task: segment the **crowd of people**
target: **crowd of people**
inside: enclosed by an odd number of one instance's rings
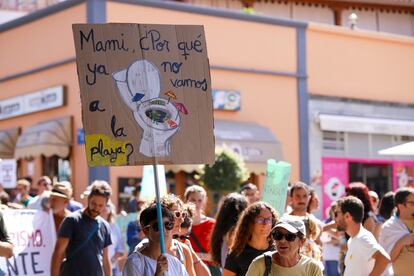
[[[13,202],[4,191],[0,191],[1,209],[20,209],[27,208],[53,212],[57,239],[50,265],[51,275],[190,275],[256,276],[269,275],[347,275],[411,275],[410,269],[414,260],[414,189],[408,187],[400,188],[394,192],[389,192],[380,198],[363,183],[350,183],[346,189],[346,195],[332,203],[327,212],[327,219],[322,221],[313,214],[319,207],[318,195],[310,186],[302,182],[289,184],[285,213],[279,215],[272,206],[260,200],[259,190],[256,185],[249,183],[242,186],[240,191],[227,194],[221,200],[215,219],[206,215],[207,192],[201,185],[188,186],[182,199],[173,193],[162,196],[160,200],[165,253],[161,254],[161,244],[156,202],[141,202],[138,191],[127,207],[138,214],[128,225],[126,240],[129,250],[125,246],[125,238],[115,220],[117,212],[111,201],[112,189],[106,181],[94,181],[82,195],[87,198],[87,206],[73,200],[71,183],[64,181],[54,183],[45,175],[32,184],[26,179],[18,179]],[[0,256],[8,258],[13,255],[13,245],[8,235],[0,212]]]

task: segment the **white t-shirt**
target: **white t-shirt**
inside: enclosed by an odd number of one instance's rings
[[[360,230],[356,236],[349,239],[348,242],[348,250],[345,259],[345,269],[344,276],[366,276],[370,274],[375,264],[375,261],[372,257],[376,251],[380,250],[384,255],[388,255],[385,251],[377,242],[373,234],[361,226]]]
[[[388,254],[390,254],[394,246],[399,239],[410,232],[406,225],[397,217],[393,215],[382,225],[379,240],[380,245],[385,249]],[[385,271],[382,275],[394,275],[393,269],[390,263]]]
[[[122,276],[133,276],[137,275],[144,276],[151,276],[155,275],[156,267],[156,260],[148,257],[144,255],[139,252],[135,251],[128,257],[122,272]],[[164,273],[164,276],[189,276],[183,264],[175,257],[167,253],[166,254],[168,265],[168,271]]]

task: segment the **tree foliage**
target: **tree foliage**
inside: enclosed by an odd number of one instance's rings
[[[212,166],[208,165],[204,165],[202,174],[201,179],[210,191],[215,191],[232,192],[239,188],[241,183],[247,179],[247,171],[245,167],[244,161],[236,154],[226,148],[221,149],[217,149],[215,154],[216,158],[215,162]]]

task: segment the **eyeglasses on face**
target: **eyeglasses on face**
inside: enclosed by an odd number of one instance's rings
[[[284,234],[280,232],[276,231],[272,233],[272,236],[274,240],[279,241],[285,238],[285,240],[289,242],[293,242],[296,238],[297,236],[296,234],[288,233]]]
[[[176,239],[185,240],[190,238],[189,235],[180,235],[177,234],[173,235],[173,238]]]
[[[334,217],[338,217],[339,214],[343,212],[340,211],[335,211],[334,213]]]
[[[260,218],[256,218],[255,221],[256,223],[261,224],[271,224],[272,222],[272,218],[266,218],[258,217]]]
[[[164,222],[164,226],[166,230],[172,230],[174,226],[174,223],[169,221],[165,221],[167,222]],[[152,227],[153,231],[157,232],[159,231],[158,222],[156,222],[150,225],[147,225],[146,228]]]
[[[188,215],[186,213],[178,210],[174,211],[172,212],[174,212],[174,216],[177,218],[181,218],[180,217],[184,218]]]
[[[414,201],[407,201],[403,204],[408,205],[406,204],[413,205],[414,207]]]

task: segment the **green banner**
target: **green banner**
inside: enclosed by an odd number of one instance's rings
[[[270,204],[278,213],[281,217],[285,211],[285,206],[287,194],[289,180],[291,168],[291,164],[283,161],[276,162],[276,161],[270,158],[267,162],[266,174],[266,178],[261,197],[261,200]]]

